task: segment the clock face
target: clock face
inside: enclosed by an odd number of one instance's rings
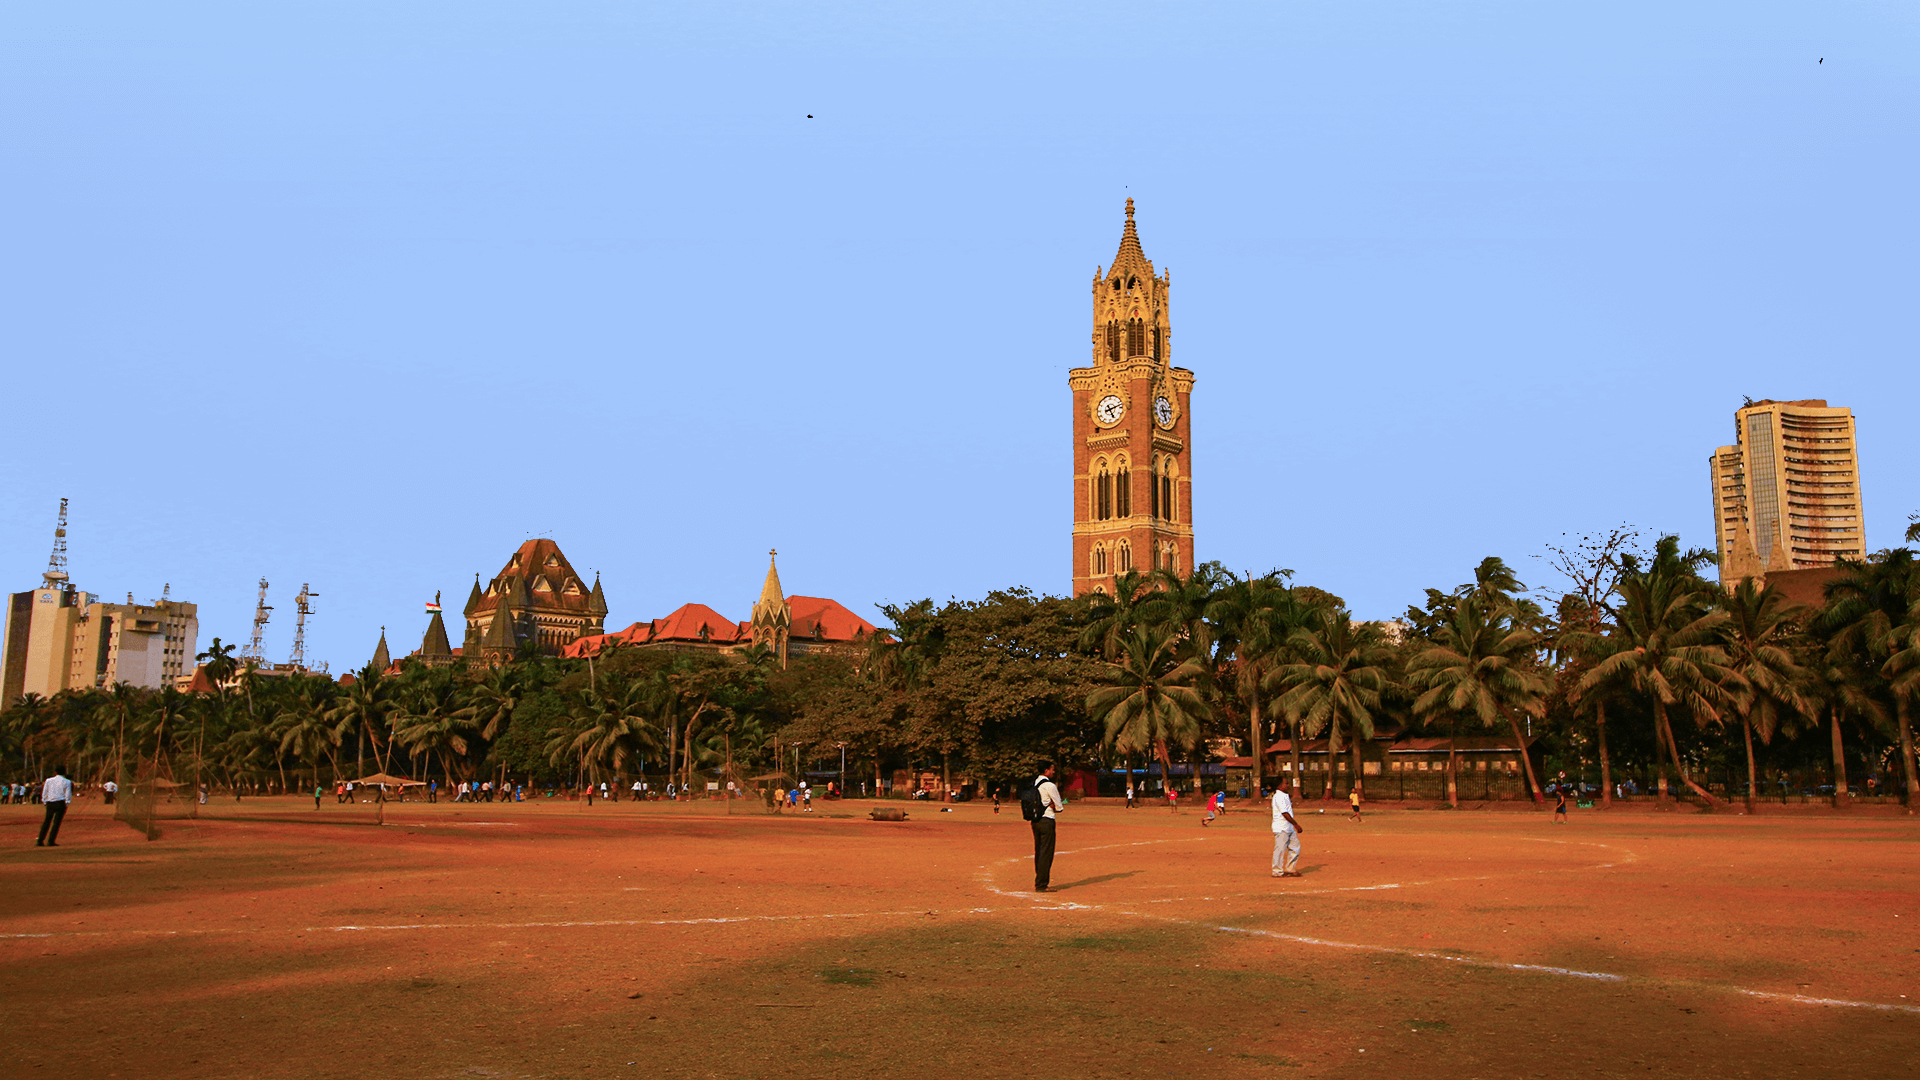
[[[1124,404],[1121,398],[1116,395],[1108,395],[1099,401],[1096,408],[1096,416],[1101,424],[1110,425],[1118,422],[1124,414]]]
[[[1167,397],[1157,397],[1154,403],[1154,414],[1157,421],[1162,427],[1168,428],[1172,426],[1174,416],[1173,405]]]

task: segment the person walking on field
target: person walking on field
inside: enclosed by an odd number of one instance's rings
[[[1556,786],[1556,804],[1552,821],[1557,824],[1569,824],[1567,800],[1569,792],[1565,784]]]
[[[1271,800],[1274,847],[1272,859],[1272,877],[1297,877],[1302,875],[1296,868],[1301,849],[1299,837],[1302,830],[1294,816],[1292,801],[1284,788],[1276,788]]]
[[[1135,808],[1136,802],[1136,793],[1133,785],[1130,781],[1126,787],[1125,796],[1125,808],[1130,809]]]
[[[1363,820],[1361,811],[1362,795],[1360,788],[1356,786],[1349,791],[1350,813],[1353,820],[1359,822]]]
[[[35,846],[57,846],[57,834],[73,794],[73,786],[63,766],[53,769],[53,775],[44,782],[41,789],[41,798],[45,811]]]
[[[1033,784],[1035,809],[1030,811],[1033,815],[1030,821],[1034,842],[1035,893],[1046,893],[1050,891],[1050,874],[1056,846],[1056,815],[1066,807],[1052,778],[1054,766],[1050,761],[1042,765]],[[1026,801],[1023,797],[1023,811],[1027,810]]]

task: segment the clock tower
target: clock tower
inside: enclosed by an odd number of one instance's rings
[[[1071,369],[1074,504],[1072,588],[1074,595],[1112,591],[1114,577],[1131,569],[1145,573],[1164,568],[1186,576],[1193,571],[1189,402],[1194,373],[1170,364],[1170,272],[1158,275],[1141,248],[1135,225],[1133,200],[1128,198],[1123,235],[1114,262],[1103,274],[1097,267],[1092,287],[1091,366]]]

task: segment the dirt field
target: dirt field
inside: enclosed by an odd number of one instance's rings
[[[1357,825],[1334,811],[1305,818],[1303,879],[1269,877],[1270,832],[1259,807],[1203,829],[1199,813],[1075,805],[1061,821],[1055,895],[1030,894],[1029,838],[1016,808],[912,806],[907,824],[870,823],[859,801],[777,818],[715,804],[396,805],[378,829],[368,807],[279,799],[220,803],[148,844],[93,803],[70,814],[58,850],[32,847],[39,807],[0,807],[0,1075],[88,1077],[812,1077],[837,1074],[995,1077],[1328,1076],[1899,1076],[1920,1071],[1920,822],[1896,815],[1577,813],[1566,828],[1537,813],[1382,810]]]

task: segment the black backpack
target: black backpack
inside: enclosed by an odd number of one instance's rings
[[[1021,811],[1023,819],[1029,822],[1045,818],[1045,808],[1039,790],[1039,780],[1027,782],[1020,794]]]

